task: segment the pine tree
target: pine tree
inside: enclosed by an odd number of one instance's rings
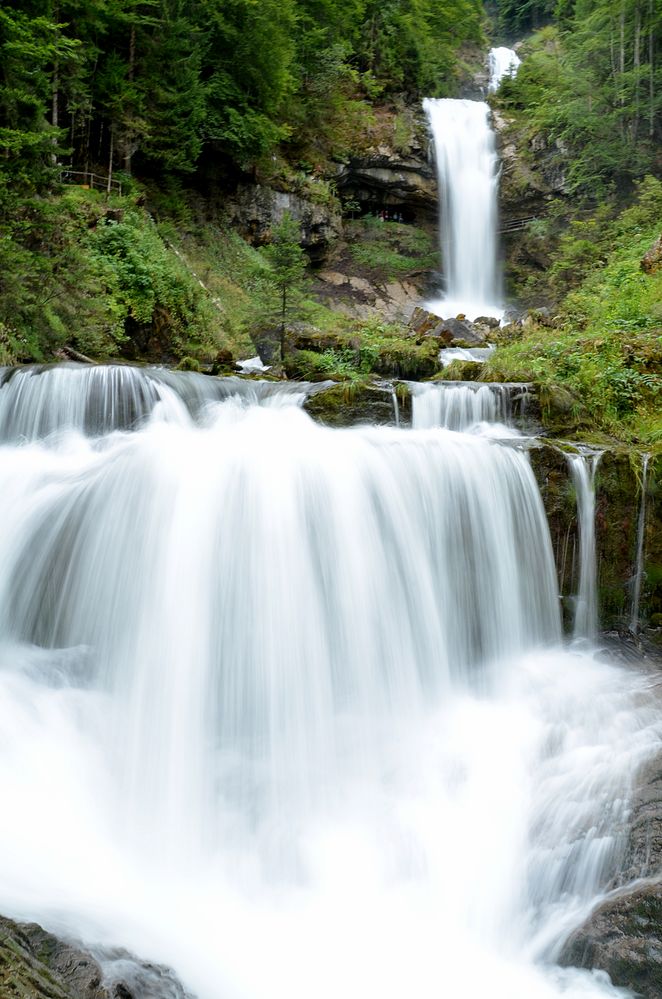
[[[272,242],[262,250],[270,265],[269,280],[279,297],[278,312],[279,318],[281,362],[284,361],[285,347],[285,335],[288,318],[294,313],[298,298],[303,288],[307,258],[300,245],[300,229],[298,224],[287,211],[280,222],[272,229]]]

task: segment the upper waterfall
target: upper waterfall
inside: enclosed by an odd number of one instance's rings
[[[495,47],[490,50],[488,58],[489,77],[488,92],[493,94],[497,90],[502,80],[507,77],[513,77],[516,75],[521,62],[516,52],[512,49],[505,47]]]
[[[439,189],[440,235],[443,267],[445,278],[445,296],[428,304],[432,310],[445,317],[462,314],[471,319],[481,315],[501,317],[502,313],[499,270],[497,263],[497,210],[498,164],[494,135],[489,123],[489,108],[486,103],[469,100],[426,99],[423,106],[428,118],[433,139]]]

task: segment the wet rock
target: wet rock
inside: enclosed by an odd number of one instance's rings
[[[563,965],[606,970],[614,984],[630,988],[645,999],[658,999],[662,994],[662,883],[645,885],[620,893],[604,902],[566,943],[561,959]]]
[[[304,408],[313,419],[328,426],[340,428],[363,424],[396,425],[396,401],[394,397],[395,389],[392,384],[367,383],[360,385],[346,383],[336,385],[310,396],[304,404]],[[407,425],[409,411],[405,405],[397,404],[400,425]],[[406,390],[404,386],[398,386],[398,391],[401,395]]]
[[[12,995],[25,999],[102,999],[111,999],[101,984],[103,974],[98,964],[90,955],[72,946],[65,944],[35,924],[18,924],[0,917],[0,995]]]
[[[193,999],[183,988],[169,969],[137,960],[126,952],[90,952],[77,945],[63,941],[34,923],[18,923],[0,916],[0,996],[18,999]]]
[[[450,318],[442,321],[441,330],[443,334],[450,336],[450,345],[456,347],[477,347],[484,346],[485,342],[485,336],[475,325],[464,319],[456,318]]]
[[[653,274],[662,268],[662,236],[661,234],[644,255],[640,263],[641,270],[647,274]]]
[[[646,766],[639,776],[633,802],[628,841],[619,878],[620,883],[626,883],[598,906],[585,922],[570,935],[561,952],[561,963],[581,967],[593,967],[606,971],[614,983],[634,990],[646,999],[658,999],[662,992],[662,882],[660,875],[662,868],[662,753]]]

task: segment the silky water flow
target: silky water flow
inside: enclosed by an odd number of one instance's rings
[[[549,999],[624,995],[602,975],[554,965],[560,943],[618,875],[633,775],[657,748],[659,715],[646,675],[604,663],[592,650],[562,646],[555,569],[542,501],[524,449],[481,432],[375,427],[335,430],[316,425],[300,407],[304,395],[181,374],[66,368],[5,373],[0,390],[0,756],[0,911],[101,946],[124,946],[141,957],[169,964],[198,999],[364,998]]]

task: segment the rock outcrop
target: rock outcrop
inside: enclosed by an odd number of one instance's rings
[[[605,970],[615,984],[630,988],[645,999],[658,999],[662,992],[662,753],[640,775],[633,803],[629,839],[620,879],[626,886],[615,890],[566,941],[561,954],[561,964]]]
[[[409,325],[419,338],[424,337],[434,337],[438,339],[441,345],[459,347],[477,347],[484,346],[486,339],[486,335],[492,327],[489,320],[483,320],[479,323],[474,323],[462,318],[442,318],[418,306],[412,314]]]
[[[343,197],[357,201],[361,206],[405,207],[411,209],[413,217],[436,217],[438,201],[437,186],[434,172],[426,154],[404,156],[384,146],[369,155],[351,160],[340,168],[336,180]]]
[[[329,268],[324,268],[315,275],[314,289],[317,298],[334,311],[355,319],[367,319],[373,317],[378,317],[387,322],[406,321],[422,297],[426,277],[421,281],[416,278],[397,280],[370,280],[363,276]]]
[[[647,274],[652,274],[662,269],[662,235],[660,235],[644,255],[640,264],[642,271]]]
[[[307,190],[299,192],[280,190],[260,184],[240,184],[233,197],[226,202],[225,209],[228,220],[244,238],[257,245],[268,242],[273,227],[281,222],[286,212],[299,223],[301,230],[301,244],[312,259],[318,261],[324,259],[329,247],[342,231],[342,219],[338,203],[329,193],[328,188],[320,183],[316,186],[310,179]]]
[[[194,999],[183,988],[169,969],[160,966],[138,961],[127,952],[119,951],[92,953],[77,945],[63,941],[34,923],[18,923],[0,916],[0,996],[16,999]]]
[[[427,221],[435,224],[438,212],[438,196],[435,172],[429,154],[429,139],[427,125],[421,106],[403,103],[396,108],[384,108],[377,111],[374,134],[368,147],[338,167],[334,180],[343,201],[358,204],[361,213],[393,209],[404,215],[404,221],[420,223]]]

